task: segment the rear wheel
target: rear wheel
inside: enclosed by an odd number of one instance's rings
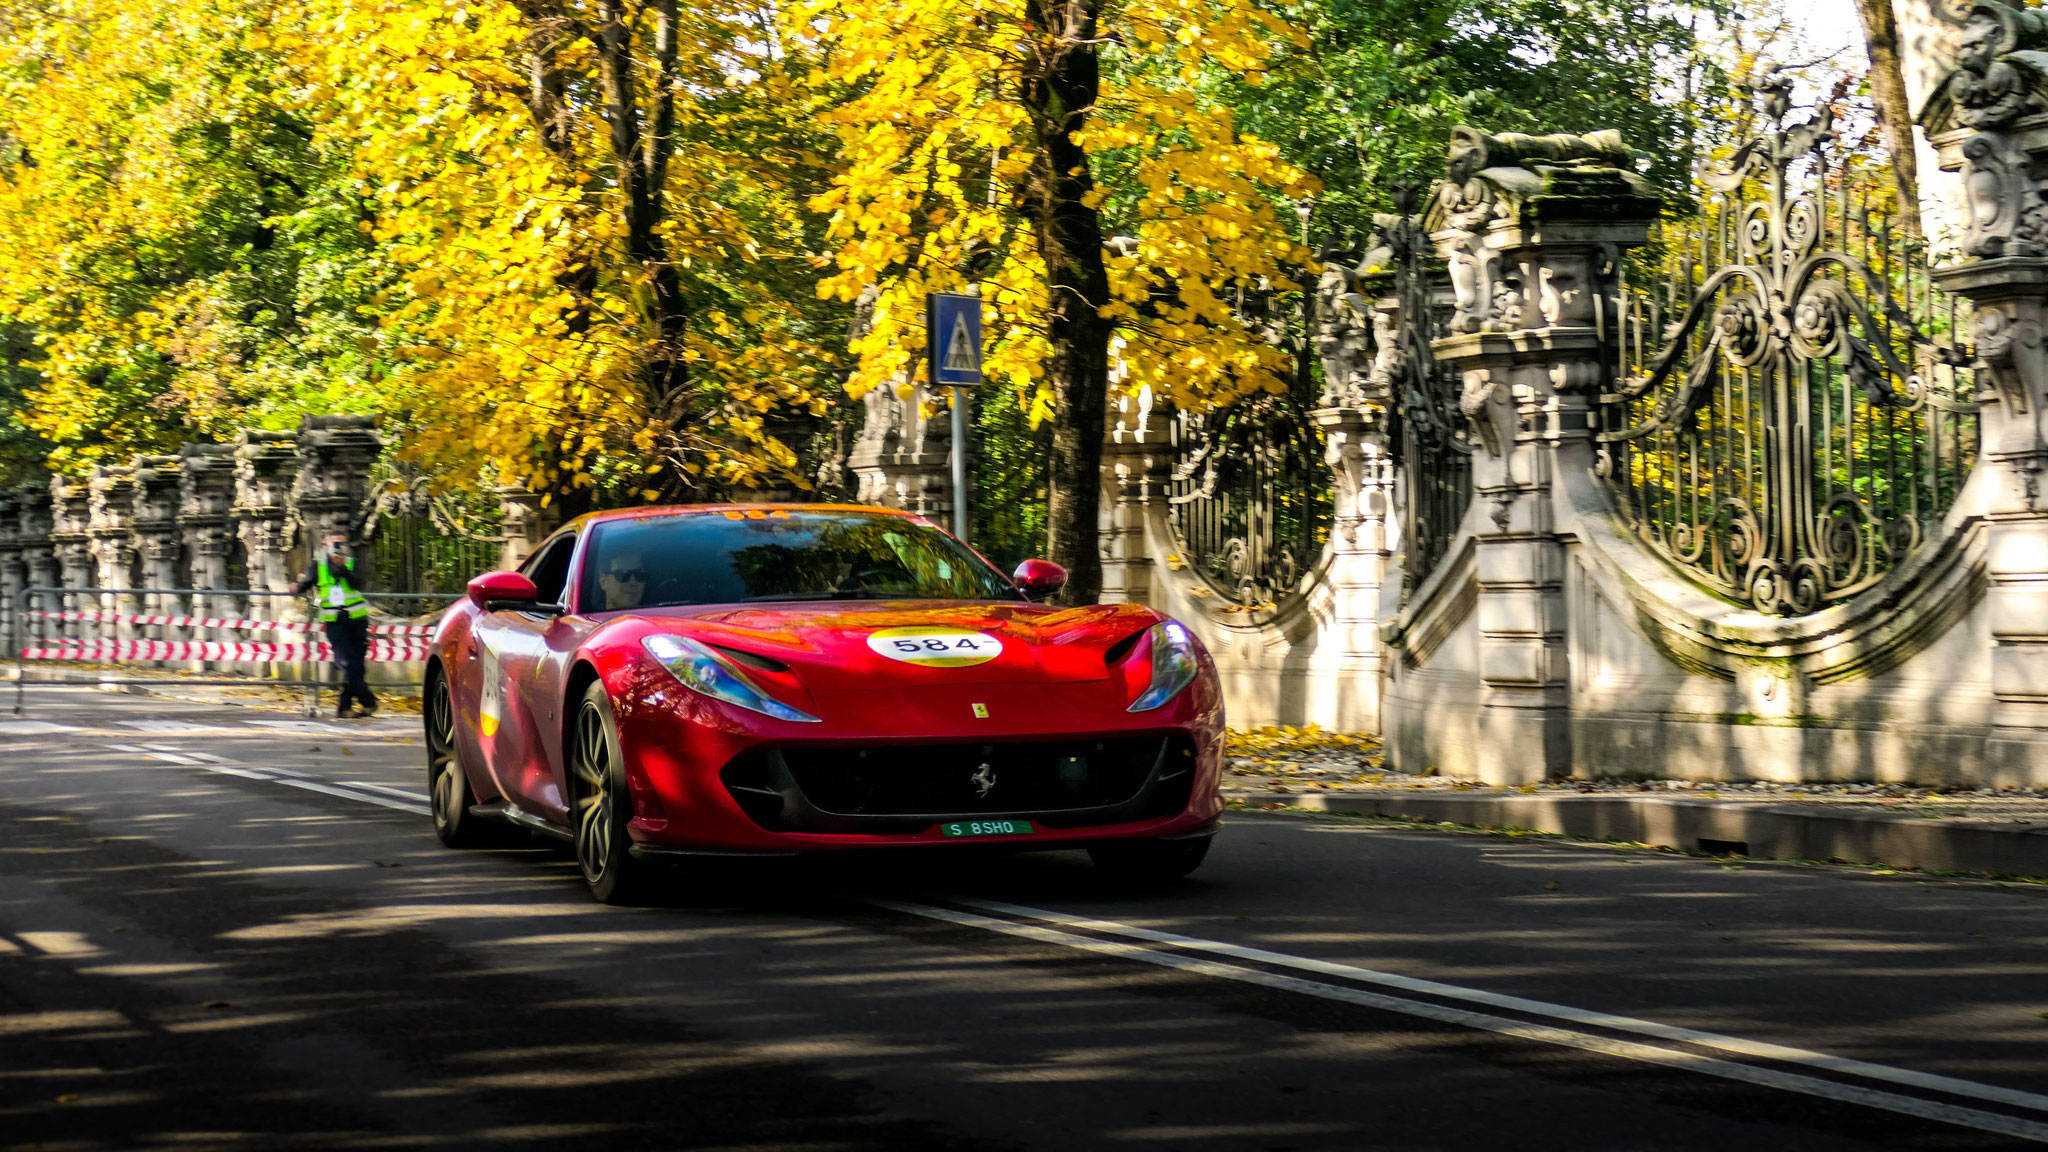
[[[437,671],[430,678],[426,688],[423,711],[428,764],[427,779],[434,832],[445,845],[456,848],[481,847],[504,842],[506,827],[473,814],[469,809],[477,802],[457,752],[453,703],[447,677]]]
[[[590,685],[578,709],[569,754],[570,781],[573,791],[574,851],[582,874],[596,899],[609,904],[631,904],[644,898],[651,886],[652,866],[631,856],[628,826],[634,812],[627,789],[616,723],[601,681]]]
[[[1101,873],[1119,883],[1156,886],[1172,883],[1192,873],[1205,859],[1210,843],[1209,837],[1185,840],[1135,840],[1110,842],[1093,846],[1088,849],[1091,860]]]

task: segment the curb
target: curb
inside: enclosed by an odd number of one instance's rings
[[[103,673],[77,669],[36,668],[0,664],[0,686],[16,682],[73,684],[97,687],[101,690],[121,694],[152,697],[190,703],[218,705],[221,701],[180,694],[176,690],[182,686],[178,680],[167,677],[160,683],[153,680],[148,683],[107,683],[109,678],[133,679],[114,672]],[[12,710],[11,693],[0,687],[0,711]],[[261,681],[253,681],[251,687],[262,687]]]
[[[1770,859],[1828,860],[1926,870],[1948,870],[2048,878],[2048,828],[1958,819],[1937,819],[1868,812],[1831,812],[1807,807],[1674,798],[1593,795],[1425,796],[1343,793],[1227,793],[1226,798],[1254,806],[1272,802],[1312,811],[1527,829],[1583,839],[1625,841],[1686,851]]]

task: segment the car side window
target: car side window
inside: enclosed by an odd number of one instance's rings
[[[558,604],[563,602],[563,596],[576,537],[572,534],[555,539],[533,558],[525,568],[525,572],[535,585],[540,604]]]

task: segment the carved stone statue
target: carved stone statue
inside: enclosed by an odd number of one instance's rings
[[[1529,269],[1507,265],[1489,235],[1539,215],[1546,199],[1569,200],[1573,218],[1598,220],[1585,206],[1611,200],[1615,219],[1654,215],[1659,199],[1633,167],[1634,157],[1614,130],[1572,135],[1489,134],[1467,127],[1455,129],[1447,158],[1447,177],[1427,215],[1427,225],[1447,263],[1454,297],[1453,332],[1517,331],[1541,322],[1552,325],[1585,323],[1592,306],[1587,291],[1593,270]]]
[[[2011,7],[1996,0],[1981,0],[1970,7],[1950,73],[1933,93],[1920,117],[1922,126],[1943,155],[1945,168],[1962,167],[1968,212],[1963,248],[1968,255],[1980,257],[2034,255],[2048,249],[2048,211],[2034,158],[2015,136],[2022,119],[2048,110],[2048,14]]]

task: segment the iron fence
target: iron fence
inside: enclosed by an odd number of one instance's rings
[[[1966,353],[1955,340],[1968,318],[1928,280],[1926,250],[1872,210],[1830,145],[1829,112],[1788,127],[1788,94],[1767,89],[1764,131],[1736,151],[1730,170],[1708,179],[1717,198],[1695,230],[1666,232],[1674,269],[1665,283],[1626,288],[1614,390],[1603,398],[1598,467],[1639,540],[1707,588],[1771,615],[1807,614],[1868,589],[1912,551],[1954,502],[1978,452],[1978,418]]]

